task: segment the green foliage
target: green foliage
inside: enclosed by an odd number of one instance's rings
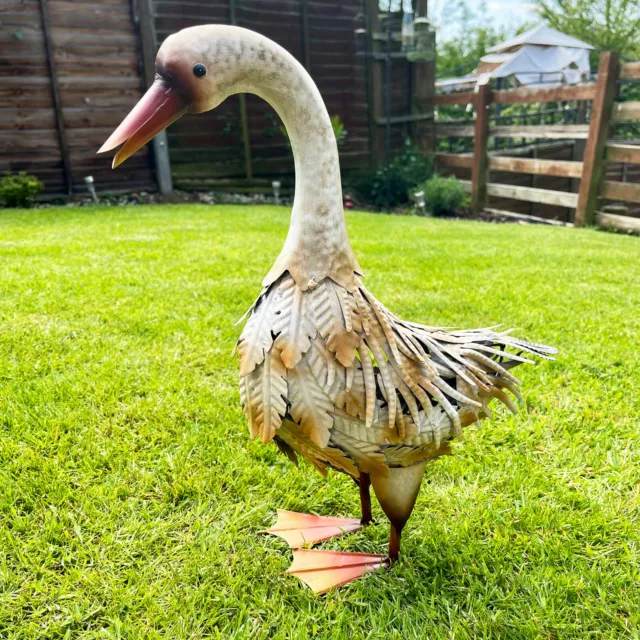
[[[283,131],[284,127],[281,123],[278,127],[279,119],[275,112],[270,110],[265,113],[265,118],[267,121],[267,125],[264,131],[265,136],[272,138],[276,136],[278,132],[278,130]],[[288,136],[285,131],[285,135],[288,141]]]
[[[341,148],[346,140],[347,132],[341,119],[339,115],[335,115],[330,118],[332,127],[336,140],[338,147]]]
[[[506,32],[489,27],[475,26],[464,32],[466,37],[460,39],[443,41],[438,47],[437,54],[437,73],[439,78],[462,76],[472,71],[478,64],[480,58],[487,54],[487,50],[506,39]]]
[[[444,177],[435,175],[426,181],[423,188],[425,201],[427,209],[433,216],[453,215],[467,203],[467,195],[461,182],[454,177]]]
[[[356,186],[356,190],[361,198],[371,205],[379,209],[392,208],[407,203],[409,199],[409,191],[429,178],[433,172],[433,157],[422,152],[407,138],[401,151],[393,157],[388,170],[382,168],[364,177]]]
[[[640,470],[638,310],[640,306],[640,239],[588,230],[347,213],[350,236],[372,292],[402,318],[435,326],[479,327],[505,323],[520,336],[559,347],[558,361],[512,371],[523,383],[524,405],[518,417],[499,407],[490,422],[466,429],[453,455],[429,464],[414,513],[404,531],[400,563],[319,598],[289,574],[292,553],[280,539],[257,534],[275,521],[275,508],[359,518],[358,489],[349,478],[331,471],[326,479],[304,462],[296,468],[273,446],[250,440],[239,401],[237,361],[229,355],[241,329],[233,324],[252,303],[286,235],[290,213],[285,207],[179,205],[44,209],[31,212],[7,211],[0,217],[0,445],[0,638],[11,640],[195,640],[338,640],[497,639],[632,640],[640,633]],[[376,524],[322,544],[319,548],[386,554],[389,526],[374,498]]]
[[[44,188],[43,183],[34,176],[23,173],[4,176],[0,180],[0,201],[7,207],[29,207]]]
[[[339,149],[343,146],[347,136],[347,132],[339,115],[335,115],[330,118],[332,127],[336,140]],[[279,130],[286,139],[288,145],[290,149],[291,147],[289,136],[284,124],[280,123]]]
[[[640,29],[640,11],[638,0],[533,0],[538,9],[540,17],[551,27],[591,44],[599,50],[611,50],[634,59],[640,58],[640,40],[638,36]],[[597,64],[598,52],[592,55],[592,66]]]

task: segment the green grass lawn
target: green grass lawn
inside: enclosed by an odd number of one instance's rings
[[[306,465],[296,468],[274,448],[249,440],[237,390],[237,364],[230,354],[240,328],[232,326],[260,292],[260,282],[284,242],[290,213],[282,207],[182,206],[0,211],[0,638],[399,638],[640,638],[640,239],[585,230],[448,221],[354,213],[347,216],[351,235],[371,291],[397,314],[433,325],[472,327],[508,323],[522,336],[560,348],[559,360],[520,370],[526,403],[517,418],[498,410],[493,421],[469,430],[454,455],[431,465],[404,539],[402,562],[320,599],[285,571],[292,557],[283,540],[257,533],[275,520],[275,508],[358,517],[357,489],[349,478],[334,473],[326,480]],[[375,505],[376,526],[325,544],[326,548],[385,553],[388,531],[382,511]]]

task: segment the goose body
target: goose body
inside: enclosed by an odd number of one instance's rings
[[[257,33],[236,27],[212,25],[186,29],[169,37],[158,52],[156,83],[100,150],[104,152],[123,144],[114,160],[114,167],[185,112],[198,113],[212,109],[230,95],[241,92],[257,93],[274,107],[287,129],[295,159],[296,187],[290,227],[282,252],[262,283],[262,291],[248,312],[246,324],[236,346],[240,361],[240,392],[251,435],[276,444],[293,462],[301,457],[323,474],[330,467],[353,477],[360,486],[364,523],[370,522],[369,483],[391,523],[390,559],[398,558],[401,532],[413,508],[427,462],[449,452],[449,443],[467,426],[490,415],[489,403],[495,398],[515,411],[519,382],[511,372],[515,365],[531,361],[522,352],[548,359],[556,350],[513,338],[508,331],[486,329],[451,331],[402,320],[385,308],[364,285],[364,274],[352,251],[345,224],[337,147],[327,110],[309,74],[285,49]],[[366,571],[362,567],[380,567],[385,561],[377,556],[355,559],[326,552],[307,552],[294,558],[300,576],[318,592],[342,584]],[[271,532],[311,542],[322,540],[343,530],[353,530],[353,521],[289,513],[283,515]]]
[[[461,429],[490,414],[489,402],[496,397],[515,412],[519,381],[510,371],[513,366],[529,360],[507,349],[549,357],[551,349],[512,338],[508,331],[500,333],[491,330],[447,331],[401,320],[386,309],[357,278],[352,292],[328,278],[304,291],[288,273],[266,288],[255,302],[237,346],[240,357],[240,391],[251,435],[267,443],[272,440],[295,461],[297,453],[324,474],[328,465],[357,479],[362,472],[387,478],[390,469],[408,467],[447,454],[450,440],[461,434]]]

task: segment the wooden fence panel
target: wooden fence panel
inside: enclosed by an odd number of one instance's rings
[[[473,154],[436,153],[435,158],[437,165],[441,167],[449,167],[471,169],[473,165]]]
[[[621,102],[616,104],[612,114],[612,120],[616,122],[626,122],[640,120],[640,101],[633,101],[631,102]]]
[[[632,62],[621,65],[620,78],[624,80],[635,80],[640,79],[640,62]]]
[[[564,207],[576,207],[578,196],[577,194],[558,191],[520,186],[491,183],[487,185],[487,191],[489,195],[526,201]]]
[[[538,103],[579,100],[592,100],[595,95],[595,84],[582,85],[550,88],[521,88],[508,90],[494,91],[493,102],[504,104],[527,103]]]
[[[146,147],[137,153],[135,161],[127,163],[126,171],[112,171],[112,154],[95,155],[98,149],[124,117],[129,109],[142,95],[142,83],[139,44],[129,0],[110,0],[106,2],[71,2],[67,0],[49,0],[56,63],[59,79],[63,114],[69,144],[74,153],[73,170],[74,192],[85,193],[84,177],[92,174],[98,191],[153,189],[156,185],[149,161],[150,148]],[[102,100],[94,102],[94,95],[111,98],[114,102]]]
[[[467,92],[464,92],[448,94],[441,94],[434,96],[434,106],[455,105],[474,104],[477,95],[472,91]]]
[[[597,79],[597,91],[593,101],[591,120],[589,127],[589,136],[584,155],[584,170],[580,186],[579,197],[574,224],[578,226],[590,225],[594,223],[597,200],[603,173],[605,147],[613,103],[617,92],[617,83],[619,72],[619,59],[617,54],[610,52],[606,52],[601,55]]]
[[[488,135],[495,138],[518,138],[536,140],[535,144],[524,146],[520,151],[533,150],[534,157],[520,157],[521,153],[515,147],[503,152],[494,151],[489,154],[488,163],[491,179],[487,187],[488,205],[501,209],[513,207],[529,215],[540,215],[539,207],[553,215],[574,217],[570,209],[576,209],[576,225],[591,224],[595,219],[595,209],[599,199],[620,201],[619,210],[627,212],[630,217],[640,215],[640,144],[606,140],[610,124],[640,121],[640,101],[614,103],[617,92],[617,83],[640,78],[640,63],[619,64],[616,54],[606,52],[602,54],[597,83],[567,87],[543,88],[523,88],[492,92],[490,104],[542,103],[552,101],[580,101],[582,106],[573,124],[563,109],[562,123],[531,125],[491,126]],[[466,180],[473,167],[473,180],[467,183],[477,209],[484,199],[478,195],[483,191],[486,172],[480,170],[485,153],[482,144],[478,144],[478,127],[483,128],[476,115],[475,126],[467,120],[444,120],[436,123],[436,137],[452,139],[450,144],[465,149],[464,143],[453,139],[475,137],[474,154],[437,153],[436,159],[437,167]],[[435,96],[434,105],[463,105],[478,101],[478,92],[467,92]],[[539,158],[536,154],[545,153],[555,146],[564,155]],[[584,125],[586,109],[583,101],[592,101],[590,125]],[[555,143],[540,144],[543,139],[559,141]],[[521,206],[530,206],[530,212],[523,211]],[[584,162],[578,162],[584,154]]]
[[[489,169],[494,170],[519,173],[559,176],[557,177],[571,177],[580,178],[582,173],[583,163],[581,162],[536,159],[492,156],[489,160]]]
[[[634,203],[640,203],[640,184],[636,184],[624,182],[604,181],[599,194],[602,198],[620,201],[624,201]]]
[[[633,163],[640,164],[640,145],[631,145],[613,142],[608,142],[606,146],[606,159],[612,162]]]
[[[153,0],[156,11],[156,26],[159,41],[178,28],[206,23],[229,23],[233,14],[237,25],[255,30],[279,43],[308,68],[318,87],[330,114],[340,116],[347,132],[346,142],[340,150],[341,166],[344,170],[365,168],[369,165],[370,145],[366,75],[366,57],[357,55],[356,28],[363,26],[360,3],[341,3],[324,0],[228,0],[190,5],[187,10],[179,0]],[[240,180],[249,176],[254,182],[267,177],[279,177],[285,185],[293,179],[293,160],[286,137],[280,129],[281,122],[271,107],[257,96],[248,95],[242,100],[230,99],[212,112],[195,116],[187,115],[170,127],[168,133],[173,178],[177,187],[188,184],[191,189],[199,178]],[[399,77],[394,80],[394,106],[406,91],[406,79]],[[247,135],[242,135],[245,120]],[[396,146],[401,140],[399,136],[394,142]]]
[[[589,129],[587,125],[574,125],[557,124],[553,125],[530,125],[496,126],[490,128],[490,136],[506,138],[508,137],[521,138],[550,139],[586,139],[589,133]]]
[[[0,121],[11,127],[0,126],[0,172],[26,171],[39,177],[45,183],[45,195],[66,194],[71,188],[75,193],[87,194],[84,176],[93,175],[98,191],[153,189],[154,181],[149,165],[147,151],[143,151],[129,161],[126,172],[112,172],[110,157],[96,155],[96,151],[141,95],[137,43],[129,0],[109,0],[105,2],[71,2],[67,0],[27,0],[11,4],[10,10],[2,13],[3,28],[0,32],[0,54],[3,60],[0,70],[0,79]],[[47,64],[45,24],[49,32],[52,69]],[[50,75],[55,68],[57,95]],[[43,23],[41,6],[45,8],[47,21]],[[66,180],[64,166],[65,155],[67,163]],[[60,107],[56,119],[56,104]]]
[[[3,125],[0,131],[0,174],[27,170],[45,181],[48,193],[65,193],[67,189],[57,129],[39,0],[31,0],[27,2],[17,3],[1,13],[2,25],[0,36],[0,119]]]

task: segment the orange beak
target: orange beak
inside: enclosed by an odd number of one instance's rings
[[[118,166],[154,137],[183,115],[188,109],[188,103],[170,86],[165,83],[162,79],[158,78],[128,115],[100,149],[97,153],[104,153],[124,144],[114,157],[113,168]]]

